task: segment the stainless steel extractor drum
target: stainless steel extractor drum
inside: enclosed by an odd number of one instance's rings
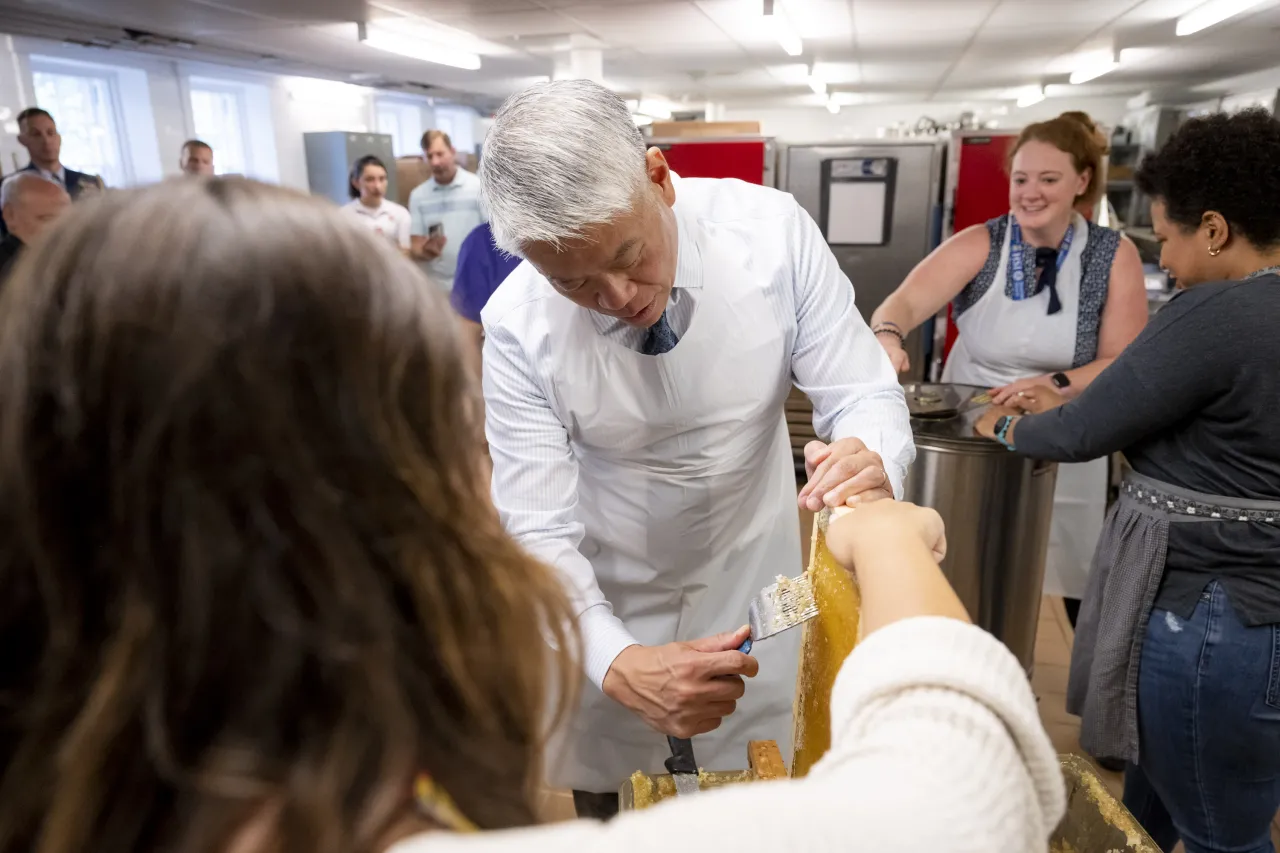
[[[974,621],[1006,644],[1030,673],[1032,667],[1056,476],[1056,464],[1021,457],[995,442],[975,435],[974,424],[985,407],[972,401],[987,389],[955,384],[909,384],[903,387],[911,413],[917,456],[906,481],[906,500],[936,509],[945,521],[948,549],[942,568]]]

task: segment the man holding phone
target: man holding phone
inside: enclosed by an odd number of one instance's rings
[[[429,130],[422,137],[424,156],[432,169],[432,177],[411,192],[408,205],[411,215],[411,256],[420,263],[425,272],[446,290],[451,290],[457,264],[458,250],[464,238],[485,219],[482,211],[480,181],[475,175],[457,166],[456,152],[448,135],[441,130]]]

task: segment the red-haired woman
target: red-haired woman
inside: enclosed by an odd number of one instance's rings
[[[872,329],[899,371],[909,368],[904,336],[952,302],[960,335],[942,376],[945,381],[990,387],[998,404],[1034,386],[1054,386],[1068,399],[1078,394],[1140,333],[1148,318],[1143,269],[1136,247],[1116,231],[1088,223],[1075,209],[1079,201],[1096,196],[1102,154],[1093,136],[1078,120],[1061,117],[1025,128],[1013,149],[1010,164],[1009,213],[956,234],[921,262],[873,314]],[[1059,467],[1045,585],[1046,594],[1064,596],[1073,623],[1105,514],[1107,460]]]

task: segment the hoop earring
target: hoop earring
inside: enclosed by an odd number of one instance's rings
[[[1212,257],[1216,257],[1220,255],[1222,250],[1221,248],[1215,248],[1211,245],[1208,250],[1209,255]]]

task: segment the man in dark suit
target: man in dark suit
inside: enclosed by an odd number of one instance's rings
[[[84,193],[103,190],[105,186],[101,177],[65,168],[60,161],[61,138],[54,119],[49,112],[37,107],[24,109],[17,117],[19,131],[18,140],[28,151],[30,162],[16,173],[33,172],[61,186],[74,201]],[[8,229],[0,223],[0,238],[8,234]]]
[[[22,111],[18,116],[19,142],[29,151],[30,163],[20,171],[32,171],[61,185],[74,201],[84,192],[103,189],[104,185],[100,177],[65,168],[60,161],[61,138],[54,119],[48,112],[36,106]]]

